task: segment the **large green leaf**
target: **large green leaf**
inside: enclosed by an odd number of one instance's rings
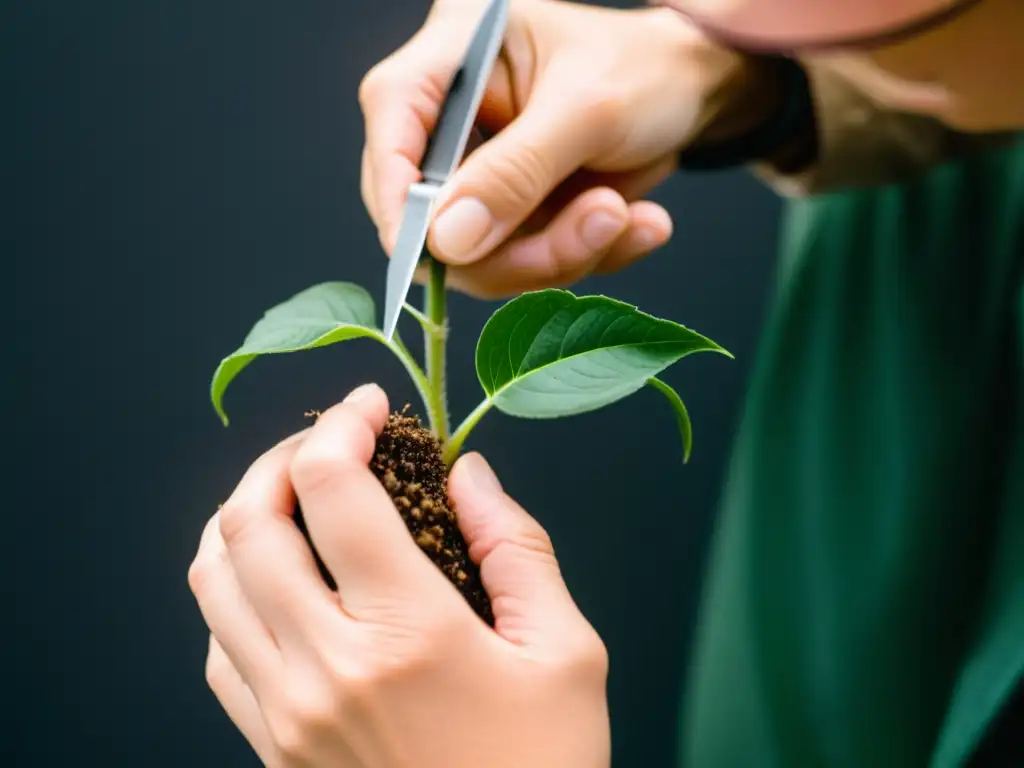
[[[222,403],[225,390],[232,380],[255,358],[262,355],[301,351],[360,337],[371,338],[390,346],[380,330],[375,327],[375,307],[371,295],[360,286],[345,282],[328,282],[306,289],[267,311],[249,332],[241,347],[222,361],[214,374],[211,386],[211,396],[214,407],[226,426],[229,422]]]
[[[706,351],[732,356],[715,342],[681,325],[640,312],[636,307],[604,296],[578,297],[567,291],[551,289],[524,294],[502,306],[485,325],[476,347],[477,374],[491,404],[509,415],[528,418],[556,418],[598,409],[632,394],[667,367],[691,353]]]

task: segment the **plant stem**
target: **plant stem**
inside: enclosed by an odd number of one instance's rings
[[[449,419],[446,392],[445,366],[446,362],[446,344],[448,329],[446,312],[445,265],[436,259],[430,259],[429,281],[425,291],[424,313],[429,323],[423,323],[424,333],[425,364],[429,399],[427,404],[428,416],[432,430],[443,446],[447,443],[449,434]]]
[[[471,431],[493,405],[493,401],[488,397],[480,403],[461,423],[444,446],[444,461],[450,467],[458,457],[463,444]]]
[[[396,332],[394,337],[389,345],[409,374],[420,397],[425,406],[429,409],[431,400],[430,395],[430,386],[426,376],[414,357]]]

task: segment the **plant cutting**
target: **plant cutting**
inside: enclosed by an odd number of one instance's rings
[[[518,418],[555,419],[593,411],[616,402],[648,386],[663,394],[673,411],[681,439],[683,462],[688,461],[692,446],[691,422],[681,397],[657,375],[693,352],[713,352],[733,357],[715,342],[680,324],[643,313],[634,306],[602,295],[577,296],[567,290],[549,289],[522,294],[501,306],[486,322],[476,344],[475,367],[483,392],[482,401],[451,430],[446,390],[446,343],[451,331],[446,309],[445,265],[431,259],[422,310],[407,304],[403,308],[420,325],[424,338],[424,362],[422,366],[395,332],[390,341],[377,325],[374,298],[363,288],[350,282],[327,282],[308,288],[267,311],[252,328],[239,348],[220,362],[211,382],[212,403],[226,427],[228,420],[223,401],[227,387],[254,359],[266,355],[298,352],[360,338],[373,340],[388,347],[409,375],[421,399],[426,425],[405,409],[392,413],[378,440],[370,468],[385,487],[414,539],[486,622],[494,623],[490,604],[457,523],[456,513],[447,495],[447,474],[479,421],[493,409]],[[322,577],[333,586],[331,577],[317,556]],[[300,509],[295,520],[308,539]]]

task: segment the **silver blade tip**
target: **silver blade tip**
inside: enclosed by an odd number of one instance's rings
[[[386,303],[384,319],[382,331],[386,341],[390,343],[393,339],[397,326],[398,318],[400,314],[401,306],[394,307],[392,303],[393,299],[388,296]]]

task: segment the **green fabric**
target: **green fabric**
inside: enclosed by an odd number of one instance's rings
[[[682,726],[681,763],[686,768],[908,768],[965,766],[984,731],[1024,672],[1024,139],[936,169],[913,183],[791,201],[786,224],[778,294],[762,345],[730,471],[713,549]]]

